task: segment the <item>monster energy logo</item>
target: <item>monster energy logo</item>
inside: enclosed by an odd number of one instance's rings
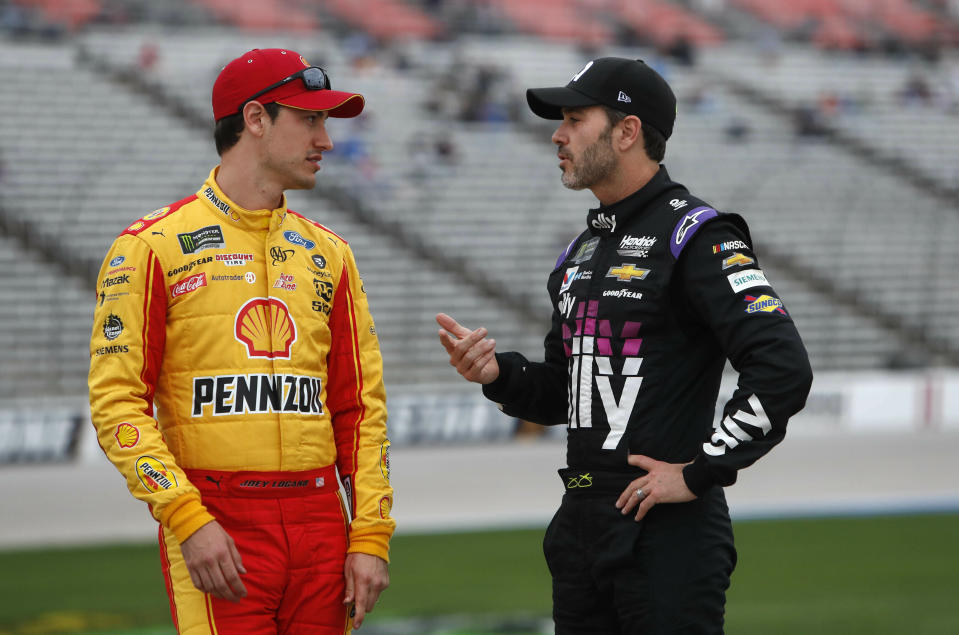
[[[225,248],[225,243],[220,225],[212,225],[192,232],[176,234],[180,244],[182,253],[186,255],[211,248]]]

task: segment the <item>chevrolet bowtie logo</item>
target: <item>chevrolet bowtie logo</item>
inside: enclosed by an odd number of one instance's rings
[[[634,278],[645,279],[651,270],[647,269],[641,269],[637,268],[632,264],[624,264],[618,267],[611,267],[605,277],[613,277],[624,282],[632,280]]]

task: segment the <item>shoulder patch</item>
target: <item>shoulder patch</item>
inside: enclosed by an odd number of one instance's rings
[[[160,220],[169,216],[177,211],[186,204],[196,199],[196,195],[192,195],[167,206],[153,211],[134,222],[123,231],[120,235],[136,235]]]
[[[678,258],[682,251],[694,235],[703,225],[707,221],[720,215],[715,209],[705,206],[695,207],[684,215],[675,226],[672,232],[670,240],[670,251],[674,258]]]

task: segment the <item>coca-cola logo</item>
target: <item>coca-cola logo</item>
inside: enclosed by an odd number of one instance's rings
[[[201,287],[207,286],[206,272],[202,272],[188,277],[175,283],[170,285],[171,295],[174,298],[193,291]]]

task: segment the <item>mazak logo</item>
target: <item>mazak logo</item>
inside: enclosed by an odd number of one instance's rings
[[[639,374],[643,358],[639,356],[643,339],[638,337],[641,323],[632,321],[623,322],[618,337],[614,338],[614,327],[610,320],[598,319],[599,300],[590,300],[577,303],[575,324],[563,323],[562,330],[565,354],[569,360],[568,409],[568,428],[596,428],[596,422],[593,416],[593,392],[598,393],[609,429],[602,447],[605,451],[616,449],[625,432],[635,406],[643,379]],[[621,387],[618,398],[614,391],[613,382]],[[621,368],[614,369],[614,361],[622,362]]]
[[[316,247],[316,243],[305,238],[296,231],[286,231],[282,234],[286,240],[292,244],[303,247],[309,250]]]
[[[596,218],[591,221],[591,225],[594,229],[601,230],[615,231],[616,223],[616,215],[607,216],[605,213],[599,213]]]
[[[724,270],[736,266],[745,266],[754,264],[756,260],[738,252],[723,260],[722,267]]]
[[[211,225],[192,232],[177,234],[182,253],[186,255],[213,248],[225,248],[225,243],[220,225]]]
[[[170,286],[171,296],[173,298],[192,292],[202,287],[207,286],[207,279],[205,271],[184,279]]]
[[[294,321],[286,304],[277,298],[253,298],[244,304],[236,314],[234,332],[236,340],[245,345],[249,358],[289,359],[292,345],[296,341],[297,333]]]
[[[272,413],[296,413],[312,415],[324,415],[321,399],[323,386],[321,377],[286,374],[262,374],[193,377],[192,417],[201,417],[208,413],[217,416]]]
[[[130,282],[129,274],[123,274],[115,277],[104,278],[100,288],[104,289],[115,285],[122,284],[126,284]]]
[[[606,275],[607,278],[615,278],[622,282],[627,282],[635,278],[642,280],[646,278],[650,272],[650,269],[637,268],[632,264],[623,264],[618,267],[611,267]]]

